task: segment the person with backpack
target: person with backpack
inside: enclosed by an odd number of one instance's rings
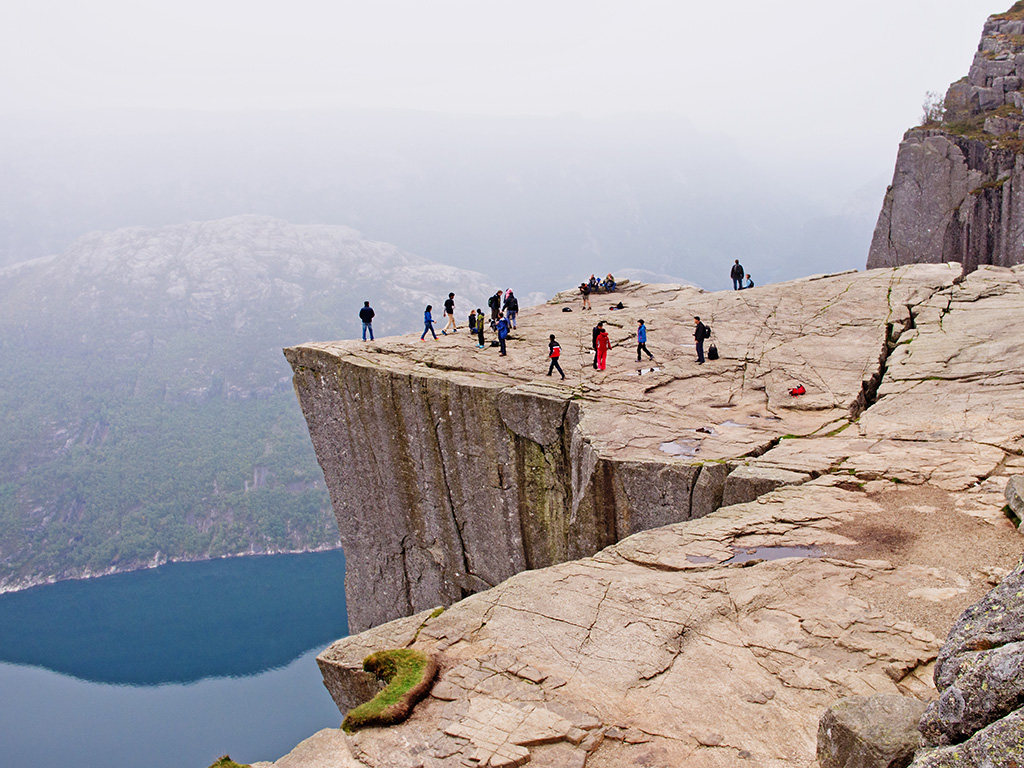
[[[504,303],[504,309],[506,310],[508,322],[512,329],[516,329],[516,318],[519,308],[519,304],[511,289],[508,290]]]
[[[704,355],[703,346],[705,339],[709,338],[711,334],[709,328],[702,323],[699,316],[694,316],[695,326],[694,338],[696,343],[697,361],[698,364],[704,364],[705,360]]]
[[[508,320],[504,317],[503,313],[499,312],[498,320],[496,326],[500,348],[500,356],[506,356],[506,339],[509,329]]]
[[[641,351],[647,354],[649,359],[654,360],[653,356],[646,347],[647,335],[647,331],[644,320],[640,319],[638,322],[637,339],[637,362],[641,362]]]
[[[475,311],[477,312],[476,330],[478,342],[477,347],[483,349],[485,345],[484,336],[485,324],[483,310],[479,308]]]
[[[428,331],[432,334],[432,336],[436,341],[437,337],[433,329],[432,310],[432,305],[427,305],[424,314],[424,330],[420,340],[423,341]]]
[[[601,371],[605,371],[608,351],[610,347],[610,339],[606,330],[602,327],[597,337],[595,342],[597,353],[596,368]]]
[[[476,333],[476,326],[477,320],[476,309],[472,308],[470,313],[468,317],[468,330],[471,337]]]
[[[555,335],[552,333],[549,337],[549,355],[550,363],[547,375],[551,377],[553,370],[557,369],[563,381],[565,379],[565,375],[560,366],[559,359],[561,351],[560,346],[556,340]]]
[[[444,313],[447,319],[445,327],[442,330],[442,335],[447,335],[447,331],[450,327],[453,333],[457,331],[457,325],[455,321],[454,306],[454,298],[455,294],[452,291],[448,296],[444,303]]]
[[[745,273],[744,269],[737,258],[731,268],[730,273],[733,283],[734,290],[739,290],[743,288],[742,281]]]
[[[495,294],[488,299],[488,305],[490,310],[492,327],[496,324],[501,307],[502,297],[502,291],[498,290]]]
[[[370,301],[364,301],[364,305],[359,312],[359,316],[362,323],[362,339],[365,343],[368,331],[369,332],[370,342],[374,340],[372,325],[372,321],[375,315],[374,311],[370,306]]]

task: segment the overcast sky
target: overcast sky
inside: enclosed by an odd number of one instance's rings
[[[565,115],[668,114],[685,116],[701,131],[724,135],[768,172],[792,173],[801,187],[814,187],[807,179],[840,178],[849,191],[891,176],[897,145],[905,129],[918,122],[926,90],[944,92],[949,83],[966,74],[986,16],[1006,10],[1011,0],[860,0],[851,4],[814,0],[736,0],[724,4],[678,0],[328,0],[90,0],[16,0],[0,6],[0,117],[38,110],[96,108],[221,110],[390,108],[491,115]]]
[[[986,16],[1006,9],[986,0],[859,0],[855,4],[797,0],[696,3],[679,0],[317,0],[178,0],[158,3],[146,0],[39,0],[4,3],[0,17],[0,102],[5,108],[123,106],[227,109],[238,107],[391,107],[493,114],[603,114],[634,111],[683,113],[701,125],[757,124],[758,130],[783,131],[799,124],[820,127],[855,124],[866,116],[885,115],[902,124],[915,117],[925,89],[941,90],[967,70]]]

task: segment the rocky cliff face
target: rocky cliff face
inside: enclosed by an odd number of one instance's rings
[[[966,273],[981,264],[1008,266],[1024,262],[1024,121],[1021,110],[1024,105],[1024,5],[1017,3],[1006,13],[989,17],[984,27],[981,41],[968,75],[949,87],[940,117],[907,132],[899,149],[893,181],[887,192],[875,230],[867,262],[868,268],[897,266],[923,262],[961,262]]]
[[[941,640],[958,615],[1015,567],[1023,540],[1002,511],[1007,476],[1024,473],[1024,412],[1020,404],[1024,351],[1012,323],[1024,309],[1024,268],[981,267],[961,282],[959,265],[919,265],[718,294],[648,285],[623,294],[624,310],[599,314],[614,322],[610,369],[594,373],[586,350],[592,313],[561,313],[557,303],[525,315],[507,359],[478,354],[456,337],[433,344],[400,337],[374,348],[319,344],[290,350],[296,381],[334,497],[351,499],[338,519],[345,536],[361,531],[381,561],[399,539],[429,533],[423,494],[400,511],[397,488],[408,495],[412,473],[433,463],[450,472],[436,435],[466,428],[449,422],[471,415],[485,428],[508,432],[503,444],[541,439],[542,425],[523,426],[529,415],[551,408],[543,446],[586,439],[613,479],[627,469],[646,481],[647,497],[624,492],[621,513],[653,505],[660,472],[703,473],[706,466],[722,468],[723,492],[737,502],[700,517],[634,534],[590,557],[522,573],[453,605],[440,615],[426,611],[336,642],[318,658],[328,688],[343,711],[372,692],[360,663],[374,649],[409,646],[438,655],[442,668],[432,693],[404,725],[357,733],[323,730],[276,763],[280,768],[395,767],[681,765],[710,768],[742,765],[811,768],[815,763],[815,723],[824,708],[842,697],[882,693],[934,699],[932,676]],[[418,407],[413,397],[435,404],[409,447],[408,467],[378,462],[376,484],[343,466],[355,452],[373,455],[401,414]],[[433,511],[455,509],[493,521],[495,493],[480,476],[475,507],[432,479]],[[684,314],[712,317],[722,360],[699,367],[693,362]],[[544,341],[553,330],[563,343],[567,381],[530,394],[523,380],[542,377]],[[656,371],[637,376],[629,328],[640,311],[648,322]],[[451,459],[469,467],[499,440],[484,437],[450,445]],[[350,601],[392,598],[362,582],[373,575],[364,566],[348,576]],[[587,467],[568,466],[574,484],[551,490],[560,500],[594,482]],[[477,541],[464,535],[465,548],[506,547],[499,530]],[[789,472],[789,484],[766,492],[753,479]],[[520,405],[501,416],[502,393],[546,402]],[[444,540],[415,542],[440,563]],[[809,392],[801,400],[785,390],[799,381]],[[356,446],[344,441],[365,433],[374,439]]]

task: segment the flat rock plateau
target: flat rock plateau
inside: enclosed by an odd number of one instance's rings
[[[814,766],[818,717],[844,695],[893,693],[932,700],[934,659],[954,619],[1015,566],[1024,542],[1003,510],[1006,480],[1024,470],[1024,343],[1014,325],[1024,312],[1024,267],[981,267],[964,279],[956,262],[822,276],[736,292],[707,293],[678,285],[629,285],[584,311],[571,291],[521,313],[505,358],[471,343],[465,331],[420,343],[417,334],[376,341],[306,344],[285,351],[329,488],[348,560],[346,586],[354,635],[333,644],[318,657],[328,689],[343,712],[372,695],[376,684],[360,669],[363,657],[382,648],[410,646],[439,656],[441,671],[432,692],[399,727],[317,733],[274,764],[280,768],[512,766]],[[693,346],[694,314],[710,324],[721,358],[698,367]],[[607,371],[592,369],[591,326],[604,319],[612,340]],[[566,381],[545,376],[550,333],[561,341]],[[645,318],[654,360],[636,363],[635,328]]]

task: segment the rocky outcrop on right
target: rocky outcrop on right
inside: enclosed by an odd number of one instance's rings
[[[935,666],[935,684],[940,697],[928,706],[920,722],[923,751],[912,765],[916,768],[970,768],[976,766],[1007,766],[1024,764],[1024,563],[1024,559],[1015,569],[982,599],[967,609],[956,622],[938,656]]]
[[[942,104],[928,111],[924,125],[908,130],[900,146],[893,179],[884,199],[867,260],[868,268],[901,266],[912,263],[961,261],[965,274],[982,264],[1009,266],[1024,262],[1024,90],[1024,3],[1018,2],[1007,12],[991,16],[984,25],[981,41],[968,75],[950,86]]]

